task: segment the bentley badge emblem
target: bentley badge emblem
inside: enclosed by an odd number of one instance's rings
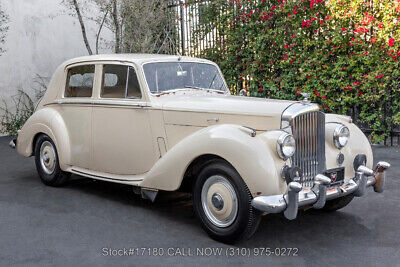
[[[337,172],[332,172],[330,176],[331,176],[331,181],[334,182],[336,181],[337,177]]]

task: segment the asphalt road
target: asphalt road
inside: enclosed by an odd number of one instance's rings
[[[374,155],[376,159],[389,161],[393,166],[388,173],[387,190],[382,194],[376,194],[370,188],[364,197],[356,199],[347,207],[335,213],[322,213],[310,210],[300,213],[296,221],[288,221],[281,215],[270,215],[263,217],[258,230],[252,239],[230,246],[213,241],[202,230],[195,216],[188,196],[168,193],[163,194],[154,204],[136,197],[128,186],[96,181],[76,176],[66,187],[60,188],[47,187],[41,183],[36,172],[33,158],[24,158],[8,147],[9,137],[1,137],[0,142],[0,266],[23,265],[86,265],[107,266],[111,264],[126,265],[162,266],[195,264],[203,265],[262,264],[308,266],[318,265],[393,266],[400,266],[400,155],[399,148],[374,147]],[[293,248],[292,252],[298,250],[297,256],[254,256],[257,251],[262,253],[262,248],[267,248],[279,254],[285,248]],[[112,253],[124,253],[124,247],[129,254],[129,248],[134,248],[132,256],[110,256],[110,248]],[[236,254],[236,256],[226,256],[226,252]],[[217,255],[207,256],[213,250]],[[146,248],[159,249],[150,251]],[[157,252],[164,255],[157,257]]]

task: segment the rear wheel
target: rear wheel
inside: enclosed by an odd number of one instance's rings
[[[346,195],[346,196],[331,200],[327,201],[325,205],[322,209],[323,211],[332,212],[340,209],[345,207],[346,206],[353,200],[354,196],[353,194],[349,194],[351,195]]]
[[[214,239],[223,242],[231,243],[239,239],[251,237],[256,230],[260,219],[260,215],[251,205],[252,197],[248,188],[236,170],[226,162],[221,160],[217,160],[212,162],[202,169],[194,185],[193,200],[194,209],[201,222],[203,227],[210,236]]]
[[[68,181],[70,177],[70,173],[63,172],[59,165],[59,161],[58,157],[57,150],[52,140],[46,135],[40,135],[37,139],[35,146],[35,161],[37,170],[41,180],[43,183],[49,186],[60,186],[64,184]]]

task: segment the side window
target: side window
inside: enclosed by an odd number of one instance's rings
[[[104,98],[141,98],[141,94],[135,70],[134,68],[120,65],[104,65],[103,78],[101,94],[101,97]]]
[[[101,98],[125,98],[126,93],[126,89],[128,70],[127,66],[115,65],[104,65],[103,70],[103,78],[101,94]]]
[[[91,97],[92,95],[94,79],[95,69],[95,65],[84,65],[86,66],[81,66],[70,68],[68,71],[65,93],[64,96],[67,97]]]

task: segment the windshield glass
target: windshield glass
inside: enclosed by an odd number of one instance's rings
[[[188,88],[204,90],[210,89],[222,91],[226,92],[226,86],[217,67],[213,65],[204,63],[184,62],[160,62],[158,63],[149,63],[144,65],[143,67],[147,82],[151,92],[155,94],[162,93],[171,90]]]

